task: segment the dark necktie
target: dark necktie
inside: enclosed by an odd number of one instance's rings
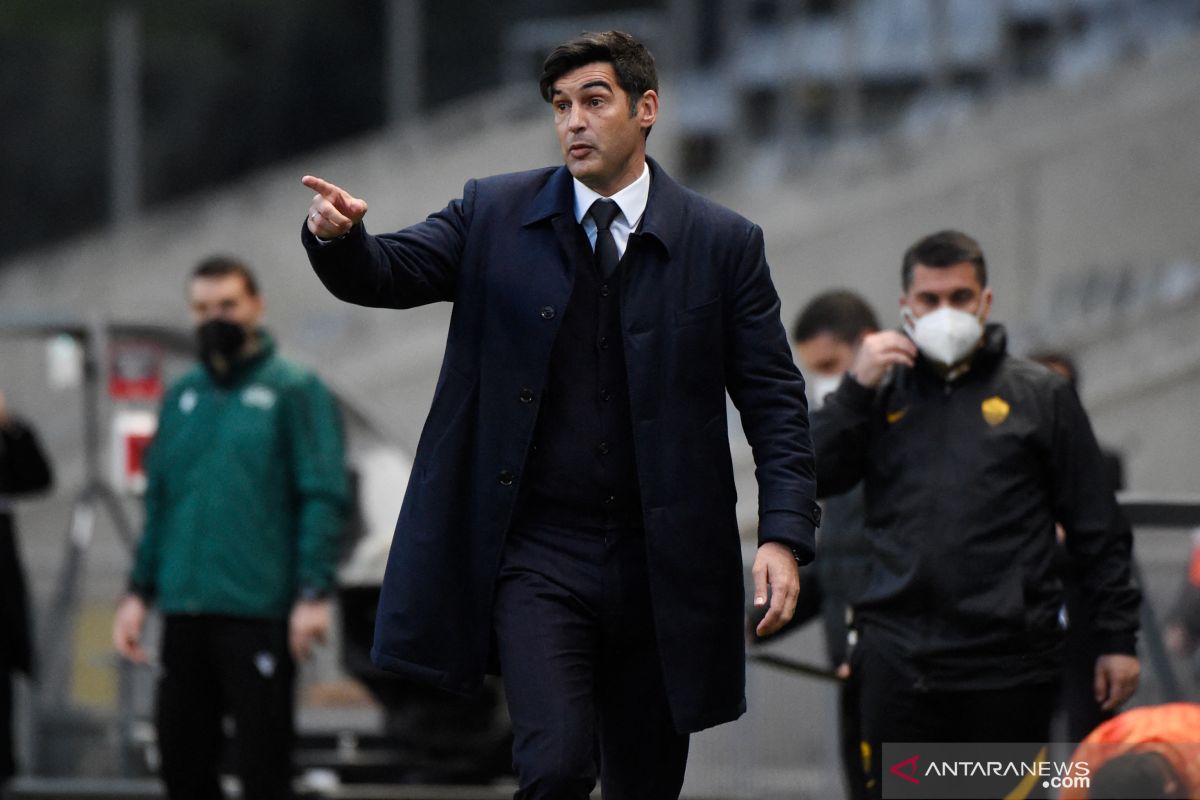
[[[602,277],[606,278],[610,276],[617,266],[619,259],[619,253],[610,226],[612,222],[620,211],[619,207],[613,200],[601,198],[595,201],[590,208],[589,212],[597,227],[597,234],[594,253],[597,266]]]

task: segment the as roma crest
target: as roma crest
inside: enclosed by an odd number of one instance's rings
[[[993,396],[983,401],[981,406],[983,418],[988,425],[994,427],[998,426],[1006,420],[1011,410],[1010,404],[1005,401],[999,396]]]

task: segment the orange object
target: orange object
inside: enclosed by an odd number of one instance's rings
[[[1188,797],[1200,798],[1200,703],[1173,703],[1131,709],[1103,723],[1084,739],[1071,758],[1075,761],[1088,763],[1092,775],[1107,761],[1130,752],[1156,751],[1165,758],[1189,788]],[[1060,800],[1087,800],[1088,789],[1072,788],[1061,791]]]
[[[1193,548],[1189,566],[1188,578],[1189,582],[1193,587],[1200,588],[1200,540]]]

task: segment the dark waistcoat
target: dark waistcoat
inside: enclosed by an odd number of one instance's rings
[[[600,528],[642,527],[641,504],[634,457],[628,381],[622,344],[619,299],[620,274],[628,262],[623,258],[609,278],[602,278],[582,226],[577,226],[576,242],[570,256],[575,262],[573,289],[552,351],[548,377],[522,487],[522,495],[516,525],[544,523],[573,527]]]

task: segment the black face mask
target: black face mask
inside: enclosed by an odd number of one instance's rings
[[[247,335],[245,329],[239,324],[221,319],[211,319],[196,328],[196,342],[199,359],[216,379],[220,380],[228,376],[232,365],[246,343]]]

